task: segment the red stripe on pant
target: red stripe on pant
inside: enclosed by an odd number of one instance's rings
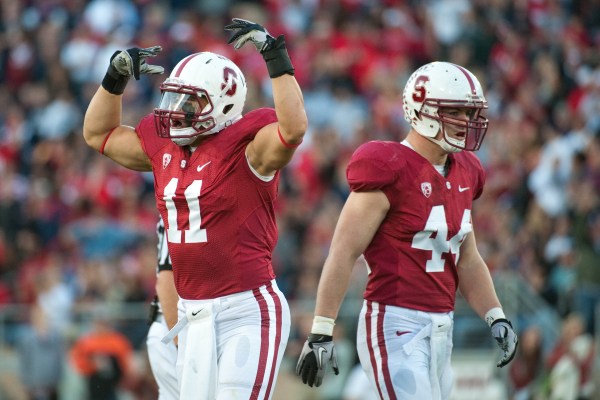
[[[380,304],[379,308],[377,324],[377,331],[378,343],[382,360],[382,372],[384,379],[386,387],[390,400],[396,400],[396,396],[394,390],[391,380],[391,376],[389,371],[388,360],[388,355],[385,341],[384,328],[385,305]]]
[[[257,375],[255,381],[251,395],[249,400],[255,400],[259,398],[260,391],[264,380],[270,341],[270,321],[267,301],[266,300],[260,289],[254,289],[253,293],[259,305],[261,316],[261,343],[260,352]],[[280,299],[275,293],[271,284],[267,284],[267,289],[272,298],[275,305],[276,315],[275,327],[276,329],[275,346],[272,363],[272,367],[264,398],[269,398],[274,376],[281,337],[282,322],[281,321],[282,309]]]
[[[367,301],[367,311],[365,315],[366,325],[366,334],[367,344],[369,352],[371,364],[375,381],[380,398],[383,399],[378,377],[378,370],[377,361],[375,355],[374,350],[371,339],[371,331],[372,307],[372,303],[369,301]]]
[[[376,337],[381,359],[382,373],[389,400],[397,400],[392,383],[388,363],[388,355],[385,341],[385,337],[383,327],[384,327],[385,305],[379,304],[379,307],[376,318]],[[372,302],[367,301],[367,311],[365,315],[366,325],[366,331],[367,343],[372,367],[375,380],[380,398],[384,399],[381,388],[378,371],[377,359],[375,355],[375,349],[373,348],[372,339],[371,323],[373,316],[373,311]]]
[[[275,379],[276,364],[278,359],[278,355],[280,347],[282,326],[282,310],[281,301],[278,295],[273,288],[272,285],[268,285],[267,288],[273,299],[275,305],[276,317],[276,328],[275,345],[271,371],[268,384],[265,395],[265,398],[269,398],[273,383]]]

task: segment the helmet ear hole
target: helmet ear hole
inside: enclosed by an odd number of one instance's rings
[[[227,114],[233,107],[234,106],[233,104],[230,104],[226,105],[223,109],[223,114]]]

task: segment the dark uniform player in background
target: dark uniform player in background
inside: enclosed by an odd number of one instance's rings
[[[150,306],[149,322],[150,326],[146,342],[149,360],[152,372],[158,386],[159,395],[158,400],[179,400],[179,392],[176,371],[177,351],[176,340],[164,344],[161,339],[167,335],[169,331],[177,323],[177,304],[179,298],[175,288],[171,261],[169,256],[164,224],[161,218],[157,224],[158,250],[157,268],[156,295]]]

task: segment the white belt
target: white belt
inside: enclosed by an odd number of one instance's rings
[[[217,360],[214,326],[213,306],[209,303],[193,307],[189,307],[184,315],[162,340],[163,343],[168,343],[189,324],[185,338],[184,358],[180,379],[180,393],[183,399],[192,396],[199,399],[214,399],[216,394],[217,378],[217,370],[216,366]]]
[[[167,344],[173,340],[181,331],[186,325],[188,321],[187,315],[186,315],[176,323],[173,327],[161,340],[163,343]]]
[[[431,336],[432,323],[429,323],[422,328],[417,334],[406,343],[402,346],[405,354],[410,355],[419,341],[427,337]]]
[[[447,344],[448,332],[451,328],[451,317],[447,315],[431,315],[431,322],[424,326],[416,335],[403,345],[403,349],[406,354],[410,355],[419,341],[427,337],[430,337],[430,364],[429,368],[430,382],[432,386],[432,397],[434,400],[441,399],[440,379],[441,371],[445,365],[440,365],[440,355],[445,354]]]

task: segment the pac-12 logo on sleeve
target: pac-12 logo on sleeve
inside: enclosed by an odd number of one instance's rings
[[[430,182],[424,182],[422,183],[421,184],[421,189],[423,194],[428,198],[431,196],[432,190],[432,186]]]
[[[166,169],[170,162],[172,157],[171,155],[172,154],[167,153],[163,154],[163,169]]]

